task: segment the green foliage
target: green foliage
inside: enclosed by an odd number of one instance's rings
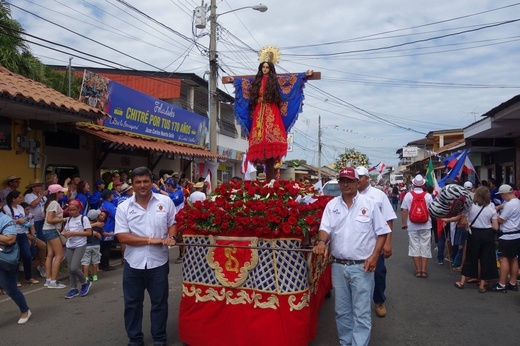
[[[63,72],[53,71],[32,55],[27,44],[25,43],[23,35],[24,30],[20,23],[12,18],[9,5],[5,0],[0,0],[0,64],[11,71],[38,82],[40,82],[68,96],[68,82],[67,75]],[[78,76],[73,76],[71,83],[71,98],[79,99],[82,78]]]
[[[341,154],[338,159],[335,163],[335,169],[339,171],[344,167],[349,166],[353,167],[364,166],[368,168],[370,164],[368,157],[364,154],[359,152],[354,149],[347,149],[345,153]]]
[[[294,160],[289,160],[285,161],[288,167],[297,167],[303,164],[307,164],[306,160],[300,160],[296,159]]]

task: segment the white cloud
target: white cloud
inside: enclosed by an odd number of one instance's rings
[[[520,5],[427,26],[423,25],[487,11],[511,4],[505,1],[441,0],[434,2],[407,0],[400,1],[380,0],[353,1],[339,0],[317,1],[284,1],[262,0],[270,9],[264,13],[245,9],[218,17],[220,24],[247,45],[256,50],[270,44],[280,47],[282,55],[277,71],[300,72],[310,68],[322,72],[322,80],[309,82],[305,90],[306,96],[304,110],[295,126],[295,150],[288,158],[302,158],[317,164],[317,117],[322,117],[324,153],[322,163],[332,162],[343,149],[353,147],[367,154],[373,164],[383,160],[388,166],[396,163],[395,151],[409,141],[425,137],[418,133],[391,126],[338,104],[347,102],[403,127],[426,133],[432,130],[464,127],[479,119],[480,115],[517,94],[520,86],[519,53],[520,22],[389,49],[346,54],[332,57],[304,57],[310,54],[326,54],[380,48],[453,33],[515,19]],[[207,58],[186,40],[132,11],[115,0],[58,0],[19,0],[16,5],[142,61],[136,60],[37,18],[13,7],[13,16],[22,23],[26,32],[132,68],[155,71],[153,66],[201,75],[208,69]],[[192,12],[199,0],[159,0],[149,1],[127,0],[129,4],[191,39],[192,35]],[[256,54],[229,44],[244,45],[224,32],[218,46],[222,67],[230,73],[251,74],[257,68]],[[67,64],[70,55],[31,45],[33,53],[47,64]],[[256,4],[255,0],[239,1],[218,1],[217,13]],[[93,66],[91,62],[74,57],[73,65]],[[208,35],[196,40],[204,47],[208,47]],[[469,88],[460,85],[498,86],[489,88]],[[345,41],[340,44],[312,46],[334,41]],[[513,42],[499,44],[498,40],[507,38]],[[423,83],[440,83],[427,88]],[[228,85],[221,88],[231,91]]]

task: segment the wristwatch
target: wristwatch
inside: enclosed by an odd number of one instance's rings
[[[322,243],[326,244],[326,241],[321,239],[318,239],[316,242],[316,244],[320,242],[324,242]]]

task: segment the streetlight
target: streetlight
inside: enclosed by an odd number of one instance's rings
[[[248,8],[262,12],[267,11],[267,6],[261,4],[259,5],[243,7],[225,12],[217,15],[216,10],[216,0],[211,0],[209,21],[210,19],[210,33],[209,56],[210,71],[209,92],[210,96],[209,113],[210,127],[209,131],[210,135],[210,152],[213,154],[217,154],[217,123],[216,119],[217,113],[217,79],[218,67],[216,49],[217,27],[217,17],[229,13]],[[216,187],[216,175],[212,177],[212,185]]]

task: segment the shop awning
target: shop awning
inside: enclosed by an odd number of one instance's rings
[[[207,150],[188,147],[157,139],[150,138],[120,131],[116,131],[97,125],[86,123],[77,123],[76,128],[86,133],[97,137],[106,141],[130,147],[153,151],[177,154],[184,156],[210,158],[215,158],[223,160],[226,160],[226,157],[220,155],[214,154]]]

